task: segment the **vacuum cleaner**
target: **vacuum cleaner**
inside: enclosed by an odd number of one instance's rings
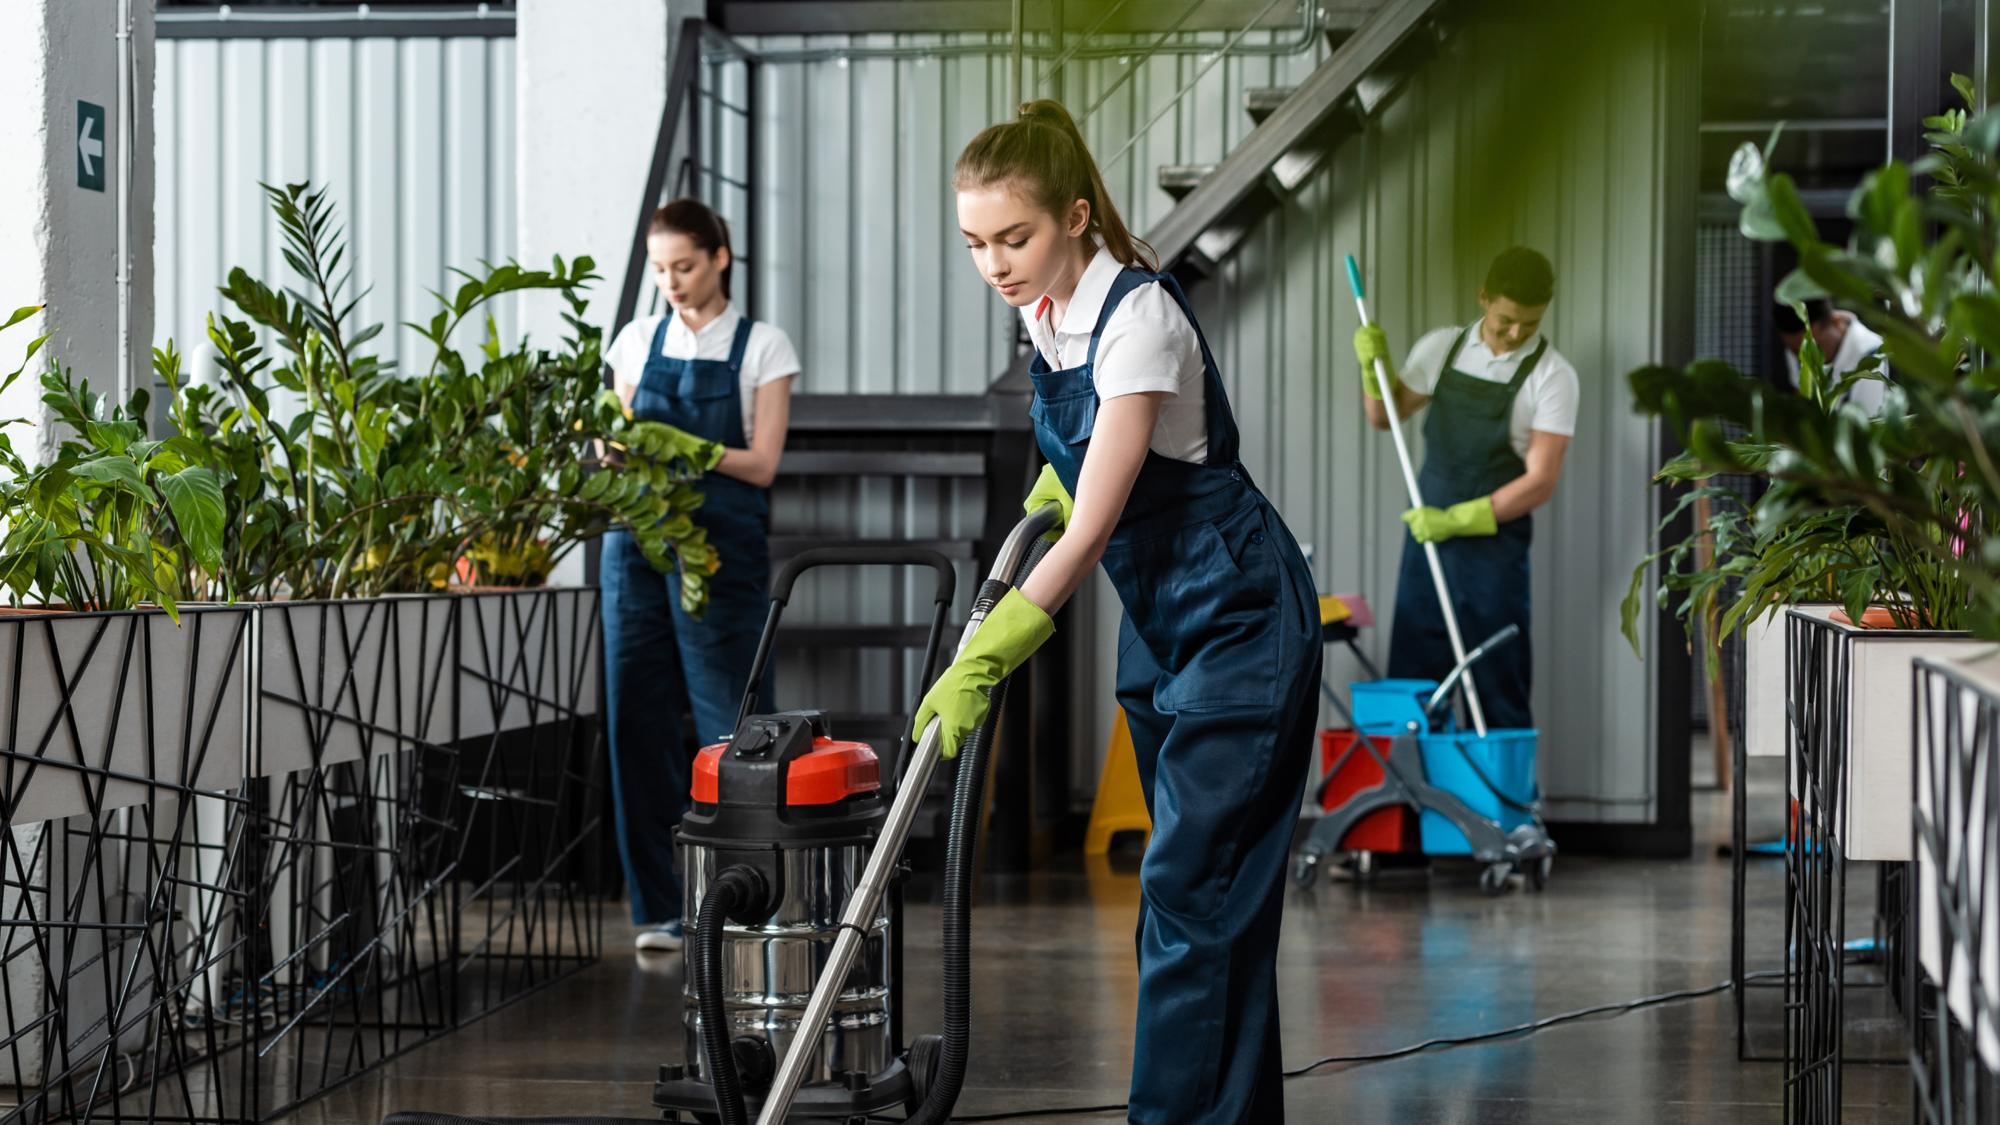
[[[939,726],[934,721],[914,746],[905,735],[887,772],[870,745],[841,740],[822,711],[755,712],[780,619],[801,573],[824,566],[921,566],[935,572],[934,611],[919,681],[931,681],[956,588],[956,571],[943,554],[919,548],[829,547],[802,552],[780,571],[734,732],[728,741],[702,750],[695,763],[691,808],[677,834],[690,928],[684,958],[685,1063],[662,1065],[652,1099],[659,1118],[492,1118],[405,1111],[390,1115],[383,1125],[488,1125],[562,1121],[628,1125],[661,1120],[723,1125],[847,1125],[891,1111],[928,1125],[948,1122],[963,1085],[970,1039],[970,911],[974,860],[988,757],[1008,683],[995,686],[987,724],[964,741],[958,757],[943,872],[943,1031],[903,1042],[902,973],[904,846],[940,759]],[[1024,580],[1047,551],[1061,514],[1050,504],[1014,527],[975,598],[964,637],[970,638],[1008,589]]]

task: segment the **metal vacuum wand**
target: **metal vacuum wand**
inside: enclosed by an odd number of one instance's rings
[[[801,1017],[800,1028],[780,1064],[758,1116],[756,1125],[783,1125],[819,1041],[818,1029],[824,1028],[862,946],[864,934],[879,905],[940,758],[941,723],[934,719],[925,729],[900,782],[876,844],[846,904],[831,951]],[[1054,526],[1060,512],[1050,504],[1021,521],[1006,538],[989,578],[1009,583],[1034,543]],[[961,639],[960,652],[984,620],[984,612],[975,610]]]
[[[1375,367],[1381,398],[1389,418],[1391,432],[1411,506],[1419,509],[1424,503],[1403,432],[1392,383],[1385,363],[1378,357]],[[1443,611],[1443,617],[1455,661],[1463,668],[1467,663],[1467,654],[1436,544],[1427,542],[1422,545],[1437,596]],[[1356,260],[1350,253],[1344,260],[1350,286],[1363,325],[1373,325],[1365,299],[1365,291]],[[1472,673],[1467,669],[1462,672],[1463,687],[1476,733],[1482,738],[1488,733]]]

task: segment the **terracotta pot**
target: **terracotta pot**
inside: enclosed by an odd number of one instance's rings
[[[58,603],[53,605],[37,606],[0,606],[0,617],[23,616],[37,616],[75,612],[66,604]]]
[[[1897,620],[1889,608],[1884,606],[1871,606],[1863,614],[1858,627],[1865,629],[1895,629],[1904,628]],[[1848,625],[1855,624],[1845,611],[1837,609],[1831,613],[1831,619],[1839,624]],[[1928,624],[1919,617],[1915,628],[1930,628]]]

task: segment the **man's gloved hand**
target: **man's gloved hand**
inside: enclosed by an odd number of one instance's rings
[[[1360,366],[1364,392],[1371,398],[1380,399],[1382,394],[1376,372],[1375,361],[1379,358],[1388,370],[1393,385],[1401,386],[1395,375],[1388,339],[1385,331],[1377,325],[1363,325],[1357,329],[1353,339],[1355,353]]]
[[[1016,589],[1011,589],[987,615],[961,653],[925,695],[916,717],[913,738],[920,739],[933,717],[941,722],[940,752],[945,761],[955,758],[964,739],[983,725],[991,708],[990,690],[1017,669],[1055,632],[1050,616]]]
[[[1067,526],[1073,511],[1073,500],[1052,465],[1044,465],[1036,483],[1024,501],[1023,510],[1031,514],[1048,504],[1053,503],[1059,507],[1060,515],[1055,529],[1057,533]]]
[[[1442,509],[1424,507],[1407,510],[1402,517],[1419,543],[1439,542],[1464,536],[1491,536],[1497,534],[1497,524],[1490,496],[1483,496]]]

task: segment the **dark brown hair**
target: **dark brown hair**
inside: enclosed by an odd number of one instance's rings
[[[1058,101],[1042,99],[1021,105],[1018,119],[990,126],[977,135],[961,153],[954,172],[954,189],[962,191],[1012,182],[1019,185],[1032,202],[1061,219],[1077,199],[1086,201],[1090,210],[1087,230],[1097,235],[1119,263],[1156,271],[1158,258],[1150,245],[1130,234],[1106,190],[1098,168],[1069,113]]]
[[[664,233],[676,233],[688,237],[697,248],[712,255],[719,250],[730,250],[730,237],[726,221],[706,204],[692,198],[678,198],[655,211],[649,223],[648,236]],[[722,271],[721,291],[725,298],[730,297],[730,274],[734,265]]]

